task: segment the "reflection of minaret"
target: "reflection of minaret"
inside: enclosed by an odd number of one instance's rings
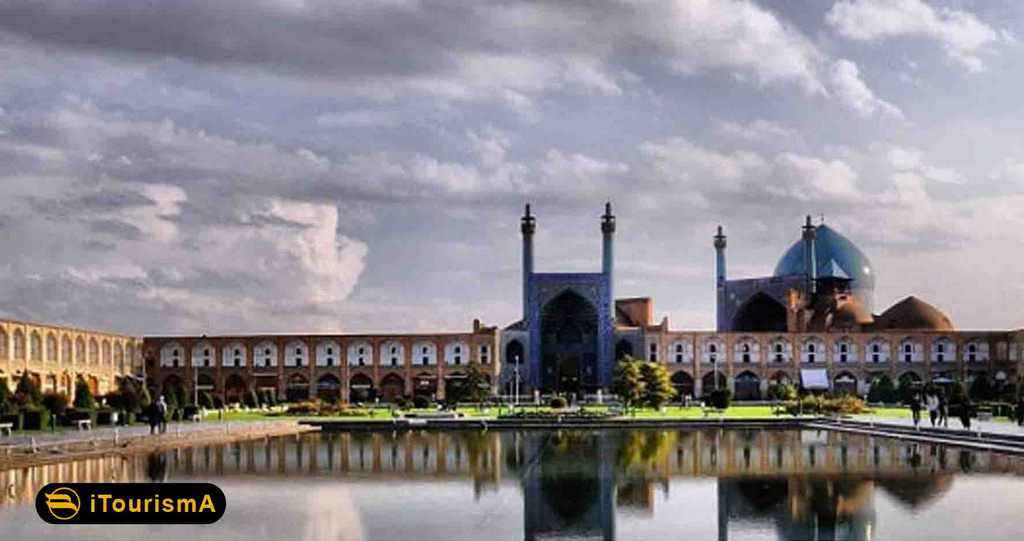
[[[523,433],[522,441],[525,464],[522,474],[524,505],[524,541],[532,541],[553,538],[589,539],[611,541],[615,540],[615,521],[616,493],[613,466],[615,462],[615,441],[592,433],[543,434],[545,433]]]

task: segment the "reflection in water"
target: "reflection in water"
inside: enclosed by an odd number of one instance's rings
[[[824,431],[718,430],[419,431],[332,433],[256,440],[128,458],[108,457],[0,472],[0,505],[28,508],[37,490],[48,482],[151,481],[203,479],[228,486],[234,514],[225,515],[242,531],[269,520],[266,515],[244,511],[268,499],[267,486],[273,486],[273,495],[292,494],[276,510],[289,512],[289,522],[267,524],[248,533],[246,539],[271,539],[271,531],[298,525],[308,540],[398,539],[393,506],[402,501],[404,519],[422,539],[439,538],[438,532],[453,528],[465,506],[433,504],[454,486],[470,487],[473,499],[502,502],[493,516],[515,515],[516,507],[499,496],[515,490],[522,505],[520,540],[632,538],[621,524],[636,526],[636,520],[671,523],[679,518],[655,506],[668,507],[671,486],[687,488],[686,479],[716,481],[718,539],[748,538],[758,531],[776,539],[871,539],[879,527],[875,499],[880,494],[915,513],[939,503],[961,472],[1024,475],[1024,460],[1010,456],[828,432]],[[378,504],[369,495],[378,487],[393,491]],[[422,501],[396,496],[395,489],[423,494]],[[470,539],[460,530],[447,539]]]

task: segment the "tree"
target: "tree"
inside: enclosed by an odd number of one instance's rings
[[[6,378],[2,378],[0,381],[0,415],[7,414],[13,407],[11,394],[8,388]]]
[[[639,364],[635,359],[628,355],[624,355],[618,362],[615,371],[612,388],[612,392],[616,394],[622,402],[623,406],[628,410],[636,406],[642,401],[644,394],[644,385]]]
[[[677,392],[671,382],[668,372],[663,365],[653,362],[645,362],[641,364],[640,370],[643,387],[642,401],[647,405],[653,408],[658,409],[670,401],[676,396]]]
[[[897,394],[896,389],[892,381],[888,375],[883,374],[872,380],[868,395],[868,402],[893,403],[897,401]]]
[[[478,362],[472,360],[468,366],[466,379],[464,383],[466,387],[465,391],[467,399],[476,403],[479,408],[482,404],[490,395],[490,385]]]
[[[971,398],[975,400],[990,400],[994,398],[996,393],[996,390],[991,379],[987,375],[981,374],[975,377],[971,383],[969,391]]]
[[[69,404],[67,396],[62,393],[58,393],[53,391],[49,391],[42,396],[42,405],[52,414],[56,416],[62,415],[66,410]]]
[[[15,391],[14,400],[19,406],[26,407],[36,407],[41,405],[42,401],[42,394],[32,378],[26,372],[21,375]]]
[[[88,384],[83,378],[80,377],[76,380],[75,389],[74,407],[81,409],[94,409],[96,405],[91,389]]]

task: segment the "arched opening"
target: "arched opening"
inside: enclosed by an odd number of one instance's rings
[[[521,365],[526,361],[525,357],[524,348],[521,342],[514,338],[507,343],[505,349],[504,362],[513,365]]]
[[[388,402],[392,402],[405,395],[405,381],[401,376],[395,373],[389,373],[381,379],[380,390],[381,399]]]
[[[744,371],[735,378],[735,400],[761,400],[760,379],[757,375],[750,371]]]
[[[706,396],[716,389],[727,389],[727,381],[725,375],[720,371],[718,372],[709,372],[702,377],[702,394]]]
[[[182,406],[188,403],[185,391],[185,385],[181,378],[176,375],[171,375],[163,380],[161,387],[161,393],[165,398],[169,402],[173,401],[177,405]]]
[[[671,383],[677,392],[677,396],[681,399],[685,397],[692,397],[694,392],[694,382],[692,377],[688,373],[680,371],[671,376]]]
[[[765,332],[772,331],[779,332],[787,330],[787,314],[783,305],[765,293],[757,293],[745,302],[737,312],[734,318],[732,327],[734,331],[757,332]]]
[[[563,393],[574,393],[581,390],[585,381],[591,381],[596,372],[598,324],[597,312],[594,306],[578,294],[570,290],[566,290],[547,303],[541,311],[541,386],[546,390]]]
[[[301,373],[294,373],[287,379],[287,386],[285,391],[286,399],[293,402],[305,400],[309,398],[309,382],[305,375]]]
[[[350,382],[349,386],[350,392],[350,401],[355,402],[366,402],[375,398],[375,393],[372,379],[368,375],[359,373],[354,375],[350,378]]]
[[[228,403],[237,403],[241,402],[244,395],[248,390],[248,388],[244,378],[237,374],[231,374],[226,378],[224,386],[225,400]]]
[[[840,373],[834,378],[833,389],[835,393],[840,394],[857,395],[857,379],[852,373],[844,371]]]
[[[632,342],[626,339],[621,339],[616,343],[615,352],[615,359],[618,361],[622,359],[627,356],[631,357],[634,355]]]
[[[415,377],[413,391],[414,396],[425,396],[433,400],[436,396],[438,385],[437,375],[424,372]]]
[[[332,374],[323,374],[317,381],[316,394],[319,399],[325,401],[335,402],[339,400],[341,395],[341,380],[336,376]]]

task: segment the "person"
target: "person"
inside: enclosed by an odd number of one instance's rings
[[[157,418],[159,425],[159,432],[162,434],[167,432],[167,420],[168,406],[163,395],[158,398],[156,405],[157,405]]]
[[[146,411],[147,420],[150,427],[150,434],[153,435],[157,433],[160,425],[157,402],[154,401],[147,406]]]
[[[918,427],[920,422],[921,406],[920,398],[918,394],[914,393],[910,399],[910,407],[912,414],[913,423],[915,427]]]
[[[1015,413],[1018,426],[1024,426],[1024,393],[1018,397]]]
[[[960,405],[959,417],[964,429],[968,431],[971,427],[971,416],[973,407],[969,400],[966,397]]]
[[[928,410],[931,426],[935,428],[938,417],[939,401],[938,397],[934,391],[927,393],[926,400],[926,406]]]
[[[938,394],[938,399],[939,403],[938,407],[939,419],[939,425],[948,428],[948,401],[943,391]]]

